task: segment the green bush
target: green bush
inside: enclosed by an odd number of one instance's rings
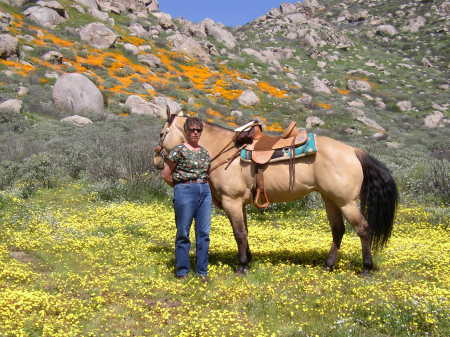
[[[0,111],[0,133],[6,132],[10,131],[14,133],[22,133],[32,125],[31,121],[27,119],[24,115],[6,111]]]
[[[406,196],[410,199],[418,201],[427,201],[436,204],[441,204],[450,205],[450,162],[443,159],[434,159],[432,160],[425,161],[414,166],[400,177],[398,180],[403,193]]]
[[[53,121],[38,122],[31,128],[26,129],[20,134],[15,134],[10,131],[0,134],[0,189],[15,188],[23,197],[29,197],[37,188],[49,188],[56,185],[59,181],[69,179],[87,179],[90,183],[99,184],[99,189],[111,194],[120,195],[122,186],[114,186],[118,182],[125,185],[127,199],[132,193],[136,199],[141,185],[145,186],[145,190],[155,189],[155,193],[160,193],[161,187],[153,181],[158,174],[153,167],[152,158],[152,149],[158,142],[161,123],[158,119],[139,116],[132,116],[124,118],[113,118],[81,128],[70,124]]]

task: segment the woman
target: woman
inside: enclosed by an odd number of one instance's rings
[[[174,186],[174,196],[173,201],[177,231],[175,245],[175,274],[177,278],[186,278],[190,268],[189,257],[190,244],[189,235],[192,220],[195,219],[196,250],[196,274],[206,280],[208,271],[208,259],[210,224],[212,202],[210,188],[208,182],[208,171],[210,163],[210,158],[206,149],[199,145],[203,124],[201,120],[197,118],[189,117],[184,124],[185,142],[175,147],[169,154],[161,174],[163,178],[170,186]]]

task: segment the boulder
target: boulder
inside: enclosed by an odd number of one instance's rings
[[[348,134],[349,135],[360,135],[362,132],[355,127],[354,126],[344,129],[344,133]]]
[[[19,86],[17,91],[17,95],[20,97],[26,96],[29,92],[29,89],[28,88],[23,86]]]
[[[137,55],[139,53],[139,49],[136,45],[129,43],[125,43],[124,45],[123,43],[123,48],[134,55]]]
[[[61,118],[61,122],[64,122],[69,123],[76,126],[81,127],[88,125],[93,124],[92,120],[91,120],[88,118],[82,116],[76,115],[72,115],[74,116],[69,116],[62,119]]]
[[[308,30],[302,37],[305,44],[310,47],[314,48],[321,47],[325,46],[327,44],[320,36],[315,30]]]
[[[190,37],[185,36],[179,33],[176,33],[168,38],[168,40],[173,41],[173,49],[176,51],[182,52],[199,59],[205,63],[209,63],[211,60],[209,54],[202,46],[199,42]]]
[[[422,16],[417,16],[419,17],[412,18],[408,20],[408,25],[405,26],[401,28],[402,31],[414,33],[419,31],[421,27],[423,27],[426,23],[426,19]]]
[[[356,92],[367,92],[371,91],[371,84],[364,80],[348,80],[347,82],[347,86],[349,90]]]
[[[304,0],[303,2],[303,6],[306,8],[310,9],[313,13],[314,12],[317,10],[322,8],[318,0]]]
[[[316,116],[310,116],[306,118],[306,128],[309,128],[321,126],[325,124],[325,122],[318,117]]]
[[[172,20],[172,18],[170,14],[161,12],[156,12],[151,14],[156,17],[158,20],[158,22],[159,26],[165,30],[172,29],[176,27]]]
[[[139,62],[140,62],[149,66],[153,68],[156,67],[160,67],[162,64],[161,60],[156,56],[151,54],[139,54],[138,57]]]
[[[127,106],[131,114],[143,115],[156,116],[158,111],[159,111],[159,107],[156,105],[152,103],[147,101],[141,97],[136,95],[132,95],[127,98],[127,99],[125,103],[125,106]]]
[[[394,26],[390,25],[381,25],[376,28],[376,32],[379,34],[384,35],[394,36],[398,34],[398,33],[397,29]]]
[[[18,39],[15,37],[9,34],[0,34],[0,58],[7,58],[18,54]]]
[[[303,93],[301,97],[296,100],[296,101],[305,105],[308,105],[312,103],[312,96],[305,93]]]
[[[383,109],[387,108],[386,107],[386,104],[384,102],[381,98],[377,97],[376,99],[375,97],[375,104],[378,108]]]
[[[177,18],[175,20],[180,28],[181,33],[182,33],[189,36],[195,37],[200,39],[204,39],[208,36],[207,35],[205,31],[204,26],[190,22],[190,21],[183,18]]]
[[[233,34],[224,28],[220,25],[216,23],[211,19],[208,18],[203,20],[200,24],[204,29],[207,35],[211,36],[220,42],[224,44],[226,48],[231,49],[236,46],[236,39]]]
[[[230,114],[232,116],[236,118],[240,118],[244,115],[243,114],[241,111],[237,110],[232,110]]]
[[[167,118],[167,112],[168,110],[170,114],[178,114],[182,110],[180,105],[176,102],[170,98],[161,96],[156,96],[158,97],[153,98],[152,103],[153,103],[159,107],[159,110],[157,116],[163,119]]]
[[[331,90],[328,87],[325,81],[320,79],[316,77],[314,77],[313,80],[313,90],[316,92],[320,93],[331,94]]]
[[[432,108],[443,112],[447,111],[448,107],[449,104],[440,105],[436,103],[432,103]]]
[[[80,29],[80,34],[81,40],[82,40],[90,44],[93,48],[104,49],[109,48],[114,45],[117,38],[117,35],[105,25],[101,23],[94,22],[87,25]]]
[[[50,51],[46,53],[42,56],[42,58],[43,60],[51,63],[58,64],[62,64],[63,58],[63,54],[57,51]]]
[[[395,142],[390,142],[389,141],[385,142],[385,143],[388,148],[397,149],[398,149],[402,147],[402,144]]]
[[[8,13],[5,13],[0,10],[0,32],[5,31],[7,31],[7,26],[8,28],[12,20],[12,16]]]
[[[58,11],[52,8],[46,7],[37,6],[33,6],[26,9],[24,13],[27,17],[36,23],[45,27],[52,28],[66,21],[67,17],[64,17],[58,14]]]
[[[145,39],[149,38],[149,33],[141,24],[137,23],[133,23],[128,27],[131,33],[136,36],[141,38],[145,38]]]
[[[348,102],[347,104],[350,106],[355,107],[365,107],[365,105],[363,101],[359,99],[356,99],[356,100]]]
[[[146,2],[146,7],[149,12],[159,11],[159,5],[158,0],[151,0]]]
[[[108,13],[114,13],[120,15],[122,12],[121,7],[116,4],[104,2],[98,2],[98,7],[99,7],[101,11]],[[94,7],[93,9],[95,9]]]
[[[259,97],[251,90],[247,89],[239,96],[238,101],[241,105],[246,106],[252,106],[258,104],[260,101]]]
[[[21,111],[23,103],[21,100],[15,99],[8,99],[0,104],[0,113],[3,112],[10,112],[19,114]]]
[[[280,10],[281,14],[285,15],[288,14],[293,13],[297,11],[296,5],[293,3],[282,3],[280,6]]]
[[[98,19],[105,22],[108,21],[109,17],[108,13],[102,11],[95,8],[89,8],[88,11],[89,14]]]
[[[1,0],[0,2],[3,2],[12,6],[22,7],[27,1],[28,0]]]
[[[366,116],[366,115],[363,110],[356,108],[352,107],[347,109],[352,112],[353,118],[358,121],[370,128],[374,129],[380,132],[385,132],[385,129],[375,121]]]
[[[348,22],[358,22],[363,21],[367,19],[369,15],[369,12],[366,10],[359,10],[359,11],[352,13],[348,12],[348,10],[345,14],[345,17]]]
[[[75,2],[88,8],[93,8],[98,9],[97,1],[95,0],[75,0]]]
[[[408,111],[412,109],[412,103],[409,101],[400,101],[396,103],[396,105],[399,109],[399,110],[403,112]]]
[[[275,18],[281,15],[281,10],[278,8],[274,8],[267,12],[268,13],[264,16],[260,17],[258,21],[262,21],[266,19],[267,18]]]
[[[49,1],[39,0],[41,1],[37,1],[36,4],[42,7],[46,7],[51,8],[57,11],[59,15],[66,18],[68,17],[67,13],[62,5],[57,1]]]
[[[104,114],[104,102],[103,95],[93,82],[82,74],[74,73],[68,73],[59,77],[53,88],[53,99],[55,106],[63,111],[78,114],[90,113],[99,114]]]
[[[254,57],[259,60],[259,61],[263,63],[267,63],[267,59],[258,51],[251,48],[245,48],[240,51],[246,54]]]
[[[430,128],[436,128],[440,126],[442,126],[442,122],[444,118],[444,114],[440,111],[435,110],[432,114],[428,115],[424,118],[424,121],[425,127]]]
[[[384,132],[378,132],[372,135],[372,137],[373,139],[378,141],[387,139],[388,137],[388,135]]]

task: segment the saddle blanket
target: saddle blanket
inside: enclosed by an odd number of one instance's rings
[[[308,133],[308,137],[305,143],[294,148],[294,158],[304,157],[305,156],[311,155],[317,152],[318,150],[316,145],[315,134],[311,133]],[[292,157],[292,151],[289,146],[284,148],[275,150],[269,162],[274,162],[288,160]],[[248,150],[244,148],[240,152],[240,159],[245,162],[251,162],[252,155],[252,151]]]

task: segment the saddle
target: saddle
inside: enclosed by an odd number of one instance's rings
[[[290,151],[289,162],[289,188],[292,189],[295,178],[295,167],[294,163],[295,155],[295,148],[303,144],[308,140],[308,136],[306,130],[296,128],[296,122],[292,121],[281,136],[272,136],[262,132],[261,124],[257,124],[252,127],[252,143],[246,146],[246,150],[251,151],[251,161],[255,164],[256,176],[256,188],[254,198],[254,202],[257,207],[265,209],[269,206],[270,202],[264,187],[264,179],[263,172],[276,151],[281,149]]]
[[[247,146],[247,150],[252,151],[252,162],[263,165],[269,162],[276,150],[291,147],[295,147],[304,144],[307,140],[307,133],[305,129],[300,129],[296,128],[296,122],[292,121],[287,128],[286,128],[281,136],[273,136],[263,133],[261,128],[259,125],[255,126],[255,131],[252,143]]]

